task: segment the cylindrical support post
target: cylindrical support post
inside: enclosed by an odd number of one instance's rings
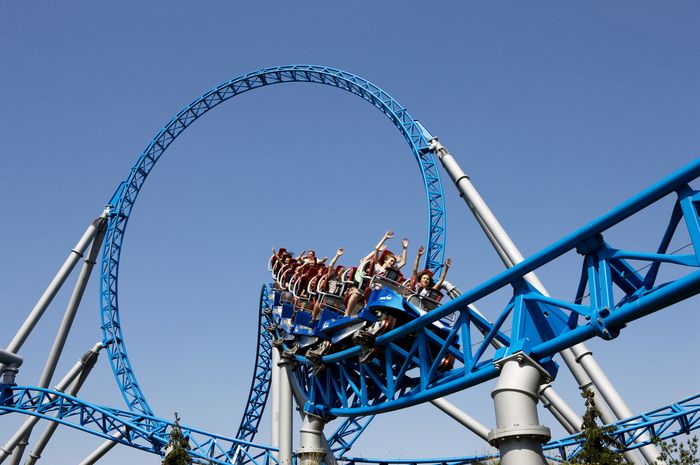
[[[539,388],[539,397],[545,404],[544,406],[557,418],[562,426],[566,429],[569,434],[573,434],[581,431],[581,427],[583,422],[582,418],[573,411],[556,392],[550,384],[545,384]]]
[[[285,368],[280,368],[279,373],[279,383],[278,387],[279,391],[279,465],[292,465],[293,447],[293,406],[292,391],[288,376],[288,372]],[[278,364],[286,364],[286,361],[282,360]]]
[[[297,407],[296,407],[303,421],[306,414],[303,409],[304,405],[306,404],[307,398],[293,376],[293,371],[289,363],[282,365],[282,368],[285,372],[291,388],[292,396]],[[323,449],[326,451],[324,458],[325,465],[337,465],[337,461],[330,448],[327,439],[325,435],[321,435]]]
[[[80,272],[72,293],[61,323],[45,365],[38,386],[43,388],[47,387],[50,383],[69,334],[78,309],[101,247],[104,236],[104,220],[102,220],[98,226],[98,232],[91,246],[88,256],[85,260]]]
[[[0,348],[0,364],[7,366],[11,366],[15,368],[19,368],[23,362],[23,358],[16,354],[7,350]]]
[[[605,374],[593,357],[591,352],[584,347],[579,346],[575,346],[571,348],[576,356],[577,361],[587,372],[591,374],[591,378],[603,380],[598,389],[601,395],[606,401],[618,419],[632,418],[633,414],[614,388]],[[649,444],[639,448],[639,451],[647,462],[652,464],[664,465],[659,459],[661,455],[656,446]],[[651,439],[648,433],[643,433],[639,436],[639,440],[646,442]]]
[[[72,250],[62,266],[36,304],[10,343],[7,347],[8,351],[16,353],[21,347],[51,302],[62,285],[97,233],[100,226],[107,217],[109,213],[109,208],[106,208],[100,217],[99,217],[92,222],[78,242]]]
[[[322,460],[327,451],[323,446],[323,430],[325,423],[320,417],[307,413],[304,417],[300,431],[300,446],[297,450],[297,454],[299,465],[321,465]]]
[[[436,138],[429,136],[429,142],[463,198],[474,215],[506,267],[510,268],[524,260],[522,255],[495,216],[449,151]],[[610,395],[603,394],[605,400],[619,419],[625,419],[632,415],[618,415],[617,412],[630,411],[612,384],[600,369],[589,371],[584,365],[581,370],[575,361],[575,357],[572,351],[589,352],[583,343],[561,352],[563,359],[577,380],[581,379],[590,378],[601,393],[609,393]],[[525,280],[544,295],[549,296],[548,291],[533,271],[524,276]],[[644,454],[648,461],[647,455],[654,456],[653,462],[660,454],[656,446],[650,445],[645,447],[649,452]],[[585,372],[585,378],[580,372]],[[583,387],[579,380],[579,386]]]
[[[87,257],[84,262],[75,285],[61,323],[40,378],[38,383],[38,387],[44,388],[48,387],[53,376],[67,339],[92,271],[101,248],[105,233],[105,218],[101,217],[94,222],[97,228],[97,233],[93,240]],[[19,447],[14,453],[11,465],[19,465],[24,448]],[[31,433],[31,428],[22,442],[20,442],[20,447],[23,442],[27,442]]]
[[[431,401],[433,405],[451,417],[481,438],[486,441],[488,440],[489,429],[485,426],[473,418],[445,399],[443,398],[438,398]]]
[[[276,347],[272,347],[271,356],[271,384],[270,388],[271,404],[271,439],[270,443],[273,448],[279,448],[280,442],[279,426],[280,422],[280,394],[279,390],[281,371],[279,366],[280,356],[280,350]],[[273,455],[279,460],[279,452],[273,452]]]
[[[93,356],[92,353],[97,354],[103,347],[102,343],[98,343],[89,351],[84,354],[81,358],[69,371],[54,388],[57,391],[64,392],[72,382],[78,378],[83,370],[91,361]],[[33,428],[40,419],[39,417],[30,416],[7,442],[0,450],[0,464],[6,459]],[[55,396],[49,395],[48,398],[50,399]]]
[[[488,436],[491,444],[499,449],[502,465],[546,465],[541,445],[551,437],[550,429],[539,424],[537,411],[538,391],[543,379],[542,373],[535,365],[519,354],[502,361],[499,379],[492,393],[492,397],[494,401],[496,417],[496,428],[490,432]]]
[[[79,465],[93,465],[119,443],[111,440],[106,440],[87,457],[80,462]],[[110,436],[118,439],[123,437],[123,433],[120,431]]]
[[[13,453],[10,457],[10,461],[9,465],[19,465],[22,457],[25,450],[28,445],[28,437],[23,437],[15,448]]]
[[[78,377],[69,387],[66,391],[67,395],[76,396],[89,375],[97,360],[99,355],[99,351],[102,347],[101,343],[93,349],[83,355],[84,367]],[[46,429],[37,442],[24,464],[25,465],[33,465],[37,462],[54,433],[59,425],[57,422],[50,422]],[[16,455],[21,457],[21,453]]]
[[[540,387],[539,398],[543,403],[543,405],[570,434],[580,431],[582,420],[555,391],[551,384],[548,383]],[[503,347],[502,343],[494,338],[490,344],[496,349]],[[585,373],[580,366],[576,365],[575,369],[578,371],[575,374],[585,378]],[[486,317],[472,304],[470,308],[479,315],[484,318]],[[481,332],[484,336],[488,333],[485,330]],[[588,381],[584,386],[590,385],[590,378]]]

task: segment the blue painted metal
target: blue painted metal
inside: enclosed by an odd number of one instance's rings
[[[356,417],[347,417],[328,440],[329,447],[334,456],[338,459],[343,458],[366,429],[374,418],[374,416],[360,416]]]
[[[116,442],[155,454],[162,454],[163,448],[167,442],[172,423],[162,419],[141,415],[128,411],[97,406],[59,392],[41,388],[9,386],[9,397],[0,399],[0,415],[17,412],[60,423],[87,433],[106,438],[118,431],[126,431],[126,435]],[[700,394],[613,424],[621,443],[628,449],[633,449],[649,443],[651,439],[633,443],[645,433],[662,440],[700,430]],[[256,465],[270,465],[276,462],[271,453],[278,449],[229,438],[181,425],[183,433],[189,440],[192,447],[189,453],[193,458],[208,460],[217,464],[230,464],[248,461]],[[454,465],[467,464],[493,457],[496,455],[472,456],[468,457],[384,459],[346,457],[342,454],[335,454],[345,463],[415,465]],[[558,451],[562,457],[571,457],[575,455],[582,439],[578,434],[546,443],[544,449],[548,451]],[[346,428],[346,436],[350,436],[365,428],[366,419],[356,418],[357,424]],[[343,450],[343,445],[329,442],[335,452]]]
[[[636,449],[652,443],[656,440],[665,440],[683,434],[687,434],[700,429],[700,393],[682,400],[630,418],[608,425],[614,428],[613,433],[625,450]],[[348,457],[344,458],[345,463],[350,464],[356,463],[386,465],[454,465],[469,464],[497,458],[497,453],[488,455],[442,458],[427,458],[385,459]],[[556,452],[560,455],[554,459],[570,459],[580,452],[583,439],[579,433],[549,442],[542,447],[545,451]]]
[[[257,350],[255,368],[250,390],[244,414],[235,439],[246,441],[252,441],[258,431],[258,427],[264,410],[270,389],[271,373],[272,334],[264,330],[265,326],[270,325],[272,321],[271,315],[272,303],[269,298],[271,290],[270,285],[263,285],[260,297],[258,328]]]
[[[165,446],[169,441],[169,436],[173,423],[160,418],[112,408],[97,406],[60,392],[34,387],[15,386],[11,388],[12,396],[1,400],[0,414],[19,412],[62,424],[85,432],[154,454],[163,455]],[[180,425],[183,434],[188,440],[191,448],[187,453],[198,462],[226,465],[250,462],[256,465],[270,465],[277,462],[272,453],[277,449],[210,433],[184,425]],[[124,435],[118,439],[111,436],[119,431]]]
[[[651,443],[655,440],[665,440],[683,434],[687,434],[700,428],[700,393],[672,404],[621,421],[614,424],[615,429],[612,433],[625,450],[635,449]],[[548,443],[544,446],[544,450],[557,450],[563,459],[574,457],[580,451],[582,439],[579,435],[573,435]]]
[[[310,390],[307,410],[318,415],[338,416],[367,415],[408,407],[470,387],[497,376],[496,361],[516,353],[522,353],[537,361],[555,378],[557,369],[551,359],[560,350],[594,337],[612,339],[628,323],[700,292],[700,260],[696,251],[700,251],[700,221],[697,208],[700,195],[688,187],[687,183],[700,176],[700,159],[614,209],[588,225],[517,265],[425,315],[377,338],[375,343],[382,349],[383,357],[364,365],[359,363],[360,347],[355,347],[322,357],[327,369],[306,382]],[[667,195],[675,195],[677,199],[667,230],[657,248],[649,253],[611,248],[601,236],[606,230]],[[584,268],[575,302],[544,296],[527,284],[522,276],[575,249],[583,256]],[[467,306],[505,287],[512,287],[512,297],[493,324],[480,320]],[[667,251],[670,239],[681,220],[685,220],[694,250],[692,254],[677,256]],[[447,336],[437,335],[430,324],[454,313],[458,316],[451,333]],[[658,269],[662,265],[674,267],[675,280],[658,284]],[[645,260],[651,264],[645,276],[633,271],[627,259]],[[441,358],[449,353],[457,360],[454,369],[441,373],[438,368]],[[476,326],[489,331],[486,337],[473,347],[470,340]],[[506,346],[494,353],[489,344],[497,336]],[[512,325],[511,337],[501,334],[508,323]],[[583,303],[583,292],[586,288],[591,296],[588,303]],[[296,357],[300,363],[309,363],[304,357]],[[436,353],[433,348],[437,345],[442,348]],[[467,341],[455,348],[459,341]]]
[[[135,202],[147,177],[167,148],[186,128],[212,108],[239,94],[268,85],[295,82],[306,82],[333,86],[356,95],[369,102],[383,113],[394,123],[408,143],[419,165],[426,193],[428,216],[428,249],[426,267],[437,269],[443,261],[446,230],[444,200],[438,169],[423,133],[406,109],[380,88],[362,78],[340,70],[321,66],[305,65],[290,65],[263,69],[237,77],[210,90],[185,107],[164,126],[142,153],[126,179],[120,185],[110,201],[112,209],[104,246],[101,264],[100,301],[103,339],[110,343],[107,350],[111,366],[120,389],[129,409],[151,415],[152,411],[139,385],[128,357],[119,318],[118,292],[118,275],[120,255],[127,224]]]

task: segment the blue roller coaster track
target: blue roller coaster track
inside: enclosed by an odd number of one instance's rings
[[[562,349],[592,338],[612,340],[631,322],[700,293],[700,194],[689,185],[700,176],[700,159],[663,180],[570,235],[428,313],[375,339],[382,356],[360,364],[360,348],[356,346],[322,357],[323,371],[315,375],[307,358],[296,354],[295,382],[305,391],[307,412],[327,418],[346,417],[328,442],[335,457],[349,463],[461,465],[484,459],[488,456],[429,459],[377,460],[347,457],[349,450],[378,413],[414,406],[498,377],[499,362],[513,356],[526,357],[544,368],[553,380],[558,372],[552,357]],[[310,65],[293,65],[263,69],[237,77],[206,92],[186,106],[163,127],[144,150],[109,202],[110,214],[101,263],[100,304],[103,338],[114,375],[128,410],[97,406],[58,391],[33,387],[3,385],[0,396],[0,415],[17,412],[52,421],[151,453],[162,454],[173,424],[155,416],[140,388],[127,354],[120,323],[117,288],[120,256],[128,220],[145,180],[167,148],[186,128],[212,108],[241,93],[272,84],[303,82],[330,85],[357,95],[384,113],[401,132],[420,168],[426,196],[428,218],[426,267],[437,271],[444,258],[446,232],[444,198],[437,165],[426,133],[401,105],[380,88],[362,78],[337,69]],[[274,448],[253,443],[269,393],[273,337],[281,336],[265,329],[272,326],[272,289],[264,284],[260,298],[256,360],[246,409],[234,439],[186,426],[181,426],[192,447],[189,454],[197,460],[220,464],[245,463],[264,465],[277,462]],[[654,438],[664,439],[700,429],[700,395],[696,395],[615,424],[615,434],[626,449],[638,448]],[[614,247],[604,238],[607,230],[667,196],[675,196],[666,229],[653,250],[640,251]],[[574,299],[544,296],[523,278],[573,250],[582,257],[582,272],[571,278],[579,283]],[[511,293],[492,322],[474,310],[472,304],[505,288]],[[576,454],[582,439],[575,435],[547,443],[544,448],[567,458]],[[685,225],[693,252],[681,256],[668,249],[681,224]],[[446,332],[434,332],[434,322],[450,316],[454,322]],[[387,290],[383,296],[395,305],[410,306]],[[448,370],[439,366],[447,355],[456,361]],[[673,278],[662,282],[663,269],[674,267]],[[643,270],[633,267],[631,262],[648,264]],[[495,339],[502,348],[491,348]]]
[[[302,82],[321,84],[339,88],[358,96],[370,103],[388,117],[399,130],[407,142],[420,168],[426,194],[428,217],[428,249],[426,266],[431,269],[439,267],[444,258],[445,232],[445,217],[444,198],[438,170],[432,153],[420,127],[403,106],[381,89],[363,78],[337,69],[308,65],[292,65],[264,69],[237,77],[210,90],[186,106],[165,125],[153,139],[140,156],[126,180],[121,183],[109,203],[112,208],[101,263],[100,302],[103,339],[110,342],[108,349],[109,358],[116,380],[129,409],[149,415],[153,413],[140,387],[128,357],[119,317],[118,292],[118,272],[123,240],[130,214],[147,177],[171,143],[191,124],[213,108],[237,95],[259,88],[274,84]]]
[[[698,213],[699,193],[687,184],[700,176],[700,159],[619,206],[588,225],[515,266],[423,316],[377,338],[376,343],[385,357],[368,364],[359,363],[361,349],[358,345],[322,358],[327,367],[321,376],[309,376],[310,370],[297,370],[301,386],[306,387],[309,400],[307,411],[323,416],[370,415],[411,406],[462,390],[498,376],[499,360],[516,355],[529,357],[548,371],[551,379],[556,377],[557,367],[551,358],[563,349],[595,337],[607,340],[615,338],[628,323],[690,297],[700,292],[700,217]],[[668,195],[675,195],[676,199],[665,231],[653,251],[634,251],[613,247],[604,240],[603,233],[615,225]],[[584,258],[576,299],[554,298],[542,294],[526,282],[523,276],[574,250]],[[512,294],[493,324],[485,320],[469,306],[503,288],[512,288]],[[668,247],[683,220],[693,247],[693,253],[682,255],[670,254]],[[456,321],[448,335],[443,338],[433,331],[432,323],[454,314]],[[675,267],[676,278],[665,282],[659,282],[660,266]],[[458,360],[455,369],[443,372],[437,368],[447,354]],[[642,274],[631,265],[630,260],[647,263],[646,273]],[[495,351],[490,348],[495,337],[505,346]],[[513,327],[510,336],[503,332],[506,321]],[[297,356],[298,363],[312,365],[305,357]],[[473,340],[474,334],[487,333],[481,341]]]

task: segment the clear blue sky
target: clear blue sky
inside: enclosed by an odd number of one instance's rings
[[[261,67],[297,63],[325,64],[364,76],[390,93],[449,147],[526,256],[579,227],[698,156],[700,112],[700,6],[695,2],[367,2],[116,2],[0,2],[0,211],[3,225],[0,246],[0,345],[6,345],[89,221],[97,215],[150,139],[182,106],[216,84]],[[240,96],[205,116],[177,140],[149,178],[133,213],[122,255],[120,302],[127,347],[143,389],[157,413],[168,418],[177,410],[185,423],[223,434],[236,434],[252,374],[258,289],[269,278],[265,267],[271,245],[316,249],[323,256],[344,245],[348,265],[366,253],[388,227],[411,239],[411,255],[425,239],[425,209],[418,171],[405,143],[391,123],[367,103],[337,89],[286,84]],[[698,392],[700,383],[695,356],[700,350],[698,300],[694,300],[632,324],[613,342],[592,341],[589,345],[634,412],[642,412]],[[355,450],[358,455],[390,457],[452,456],[484,451],[485,445],[428,405],[379,417]],[[446,184],[448,215],[448,254],[455,262],[449,278],[466,290],[500,271],[503,267],[450,184]],[[21,351],[27,360],[19,382],[35,384],[69,294],[64,291]],[[63,373],[79,355],[100,338],[97,287],[92,281],[58,372]],[[666,203],[611,234],[613,245],[642,248],[657,239],[668,210]],[[45,453],[45,463],[77,463],[99,443],[98,439],[63,429]],[[123,406],[105,358],[101,359],[82,396],[98,404]],[[580,266],[571,259],[540,273],[551,293],[572,299]],[[486,425],[494,425],[489,384],[450,398]],[[121,447],[100,463],[157,464],[157,457]],[[562,370],[556,385],[567,400],[582,410],[568,373]],[[3,443],[19,420],[1,417],[0,439]],[[548,414],[541,420],[561,434]],[[267,441],[267,421],[259,439]]]

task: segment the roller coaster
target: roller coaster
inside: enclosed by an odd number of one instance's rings
[[[366,302],[349,316],[331,305],[324,305],[317,320],[299,300],[300,286],[286,288],[273,263],[271,281],[261,285],[255,366],[245,412],[234,438],[179,424],[190,445],[188,452],[195,464],[300,464],[376,463],[380,460],[354,458],[348,454],[377,414],[430,402],[499,451],[491,456],[382,460],[385,464],[467,464],[498,456],[504,465],[538,465],[575,456],[581,445],[581,419],[552,387],[561,366],[554,358],[559,355],[581,389],[592,389],[603,420],[612,426],[627,460],[633,464],[652,463],[660,456],[654,442],[700,429],[700,393],[634,416],[584,343],[592,338],[611,341],[635,321],[700,293],[700,193],[690,186],[700,175],[699,159],[525,260],[448,149],[388,93],[361,77],[337,69],[310,65],[292,65],[261,69],[232,79],[202,94],[176,114],[153,138],[100,213],[89,225],[6,349],[1,350],[0,415],[25,415],[24,423],[0,450],[0,462],[19,464],[39,420],[49,425],[33,445],[25,464],[36,463],[59,424],[106,439],[80,465],[94,464],[118,444],[164,456],[174,424],[154,414],[131,366],[120,321],[118,290],[120,260],[126,228],[138,195],[151,171],[174,140],[209,110],[243,93],[274,84],[309,83],[334,87],[358,96],[382,112],[400,131],[421,171],[428,219],[424,268],[437,273],[443,265],[446,245],[445,200],[438,166],[442,165],[507,269],[472,289],[462,290],[451,284],[446,298],[428,306],[395,280],[376,276],[365,286]],[[18,384],[22,362],[20,348],[82,257],[84,261],[42,376],[36,386]],[[83,355],[56,385],[50,384],[93,267],[99,263],[101,340]],[[605,235],[611,228],[666,198],[674,199],[665,230],[650,250],[632,250],[609,243]],[[79,399],[78,392],[104,349],[126,407],[102,407]],[[443,397],[497,379],[492,395],[497,424],[487,428]],[[573,252],[581,259],[581,269],[571,276],[578,284],[575,297],[550,295],[536,273],[559,257]],[[536,406],[540,401],[570,435],[553,441],[549,428],[540,422]],[[273,420],[270,446],[254,443],[268,399]],[[300,406],[299,448],[293,452],[293,404]],[[689,238],[688,253],[669,250],[680,230]],[[502,301],[499,307],[483,313],[475,306],[485,298]],[[324,433],[325,424],[338,417],[344,420],[333,434]],[[392,325],[377,324],[391,319]]]

